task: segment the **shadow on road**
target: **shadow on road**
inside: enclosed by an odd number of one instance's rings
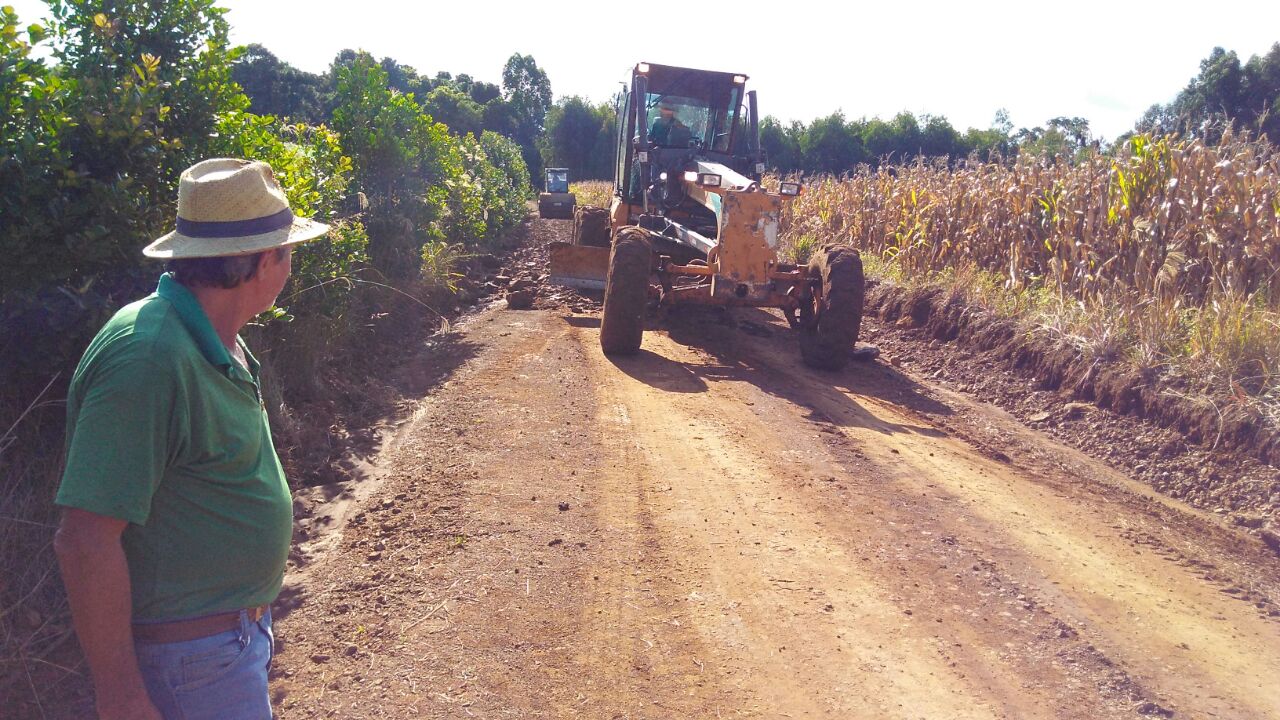
[[[325,486],[327,492],[338,493],[345,489],[336,483],[364,480],[368,462],[376,455],[384,439],[381,428],[403,415],[410,404],[426,395],[451,377],[457,369],[477,354],[479,346],[460,333],[435,333],[417,343],[384,344],[381,352],[357,355],[341,372],[325,373],[326,395],[318,399],[317,418],[330,418],[336,414],[340,424],[307,422],[313,406],[301,403],[295,410],[299,421],[293,421],[293,435],[284,442],[290,453],[285,467],[306,486]]]
[[[806,409],[806,419],[816,423],[847,427],[863,427],[887,434],[910,433],[941,438],[946,434],[925,424],[905,424],[885,421],[866,409],[853,395],[872,398],[925,415],[945,416],[953,413],[952,409],[929,396],[921,385],[891,367],[878,362],[855,362],[838,372],[817,371],[802,364],[793,331],[773,315],[757,309],[736,309],[730,314],[719,308],[680,308],[659,323],[673,341],[706,354],[709,362],[679,363],[645,350],[629,358],[610,358],[614,365],[629,375],[658,389],[675,392],[705,392],[708,382],[743,382]]]
[[[608,360],[626,374],[653,387],[670,392],[689,393],[704,392],[709,388],[704,380],[705,370],[704,366],[694,366],[674,361],[642,348],[637,354],[628,356],[605,356]]]
[[[600,328],[601,321],[599,317],[591,316],[583,316],[573,315],[564,317],[565,322],[573,327],[582,328]]]

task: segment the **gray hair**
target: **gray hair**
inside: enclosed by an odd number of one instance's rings
[[[177,281],[188,287],[210,287],[226,289],[232,289],[253,279],[256,274],[260,259],[268,253],[274,252],[277,259],[282,259],[288,251],[287,246],[246,255],[200,258],[173,259],[166,263],[166,270],[172,273]]]

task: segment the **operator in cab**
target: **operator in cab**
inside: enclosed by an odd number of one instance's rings
[[[663,97],[658,104],[660,115],[653,122],[649,132],[649,140],[657,145],[670,146],[687,146],[692,136],[692,131],[676,117],[676,107],[674,102],[667,97]]]

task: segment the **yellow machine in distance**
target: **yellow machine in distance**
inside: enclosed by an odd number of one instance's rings
[[[576,204],[576,197],[570,190],[568,168],[545,168],[545,176],[544,191],[539,194],[538,202],[539,218],[573,218]]]

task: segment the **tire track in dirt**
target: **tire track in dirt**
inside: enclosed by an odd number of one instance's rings
[[[965,516],[998,566],[1021,576],[1018,601],[1051,610],[1068,635],[1080,627],[1098,664],[1118,669],[1105,684],[1133,695],[1139,707],[1152,711],[1142,687],[1148,687],[1167,704],[1200,717],[1280,717],[1280,687],[1269,678],[1280,677],[1280,625],[1237,598],[1274,596],[1276,562],[1263,554],[1241,552],[1243,534],[1230,532],[1171,501],[1150,503],[1150,490],[1137,490],[1099,463],[1088,464],[1086,475],[1064,476],[998,462],[936,432],[886,432],[919,421],[920,415],[881,398],[905,393],[902,384],[850,381],[858,390],[836,389],[827,378],[796,371],[786,344],[750,338],[734,346],[735,356],[762,360],[769,377],[787,378],[800,389],[789,390],[855,444],[859,453],[881,468],[893,468],[905,496],[931,497],[918,508],[918,515],[945,522]],[[1237,582],[1224,584],[1222,575],[1203,575],[1204,561],[1191,561],[1180,551],[1144,553],[1132,537],[1151,537],[1166,525],[1178,526],[1186,545],[1201,543],[1199,554],[1248,557],[1262,566],[1249,568]],[[1045,456],[1061,450],[1041,437],[1020,453]],[[867,367],[866,374],[879,375],[879,368]]]
[[[829,513],[816,507],[811,479],[832,487],[884,482],[883,473],[867,461],[848,469],[832,461],[830,450],[812,433],[785,433],[796,406],[762,392],[743,377],[751,371],[710,362],[654,333],[645,339],[652,354],[617,361],[617,369],[601,358],[602,389],[617,394],[632,419],[633,437],[646,448],[650,465],[667,471],[655,499],[667,542],[699,560],[700,570],[683,576],[705,644],[716,648],[716,656],[766,697],[761,716],[906,717],[1064,717],[1107,717],[1109,705],[1094,701],[1095,689],[1086,684],[1069,705],[1060,694],[1068,678],[1020,669],[1004,648],[961,625],[937,627],[943,620],[918,590],[926,579],[930,587],[941,581],[925,573],[902,533],[916,523],[910,516],[887,521],[880,497],[853,515],[846,506]],[[689,368],[696,368],[695,380],[715,376],[715,384],[701,393],[680,395],[652,385],[689,382]],[[618,368],[633,377],[609,381]],[[1030,679],[1037,680],[1043,692],[1028,692]],[[740,412],[759,403],[769,411]],[[956,590],[952,571],[945,582]]]
[[[644,523],[613,525],[597,521],[598,506],[629,500],[603,496],[593,480],[600,473],[630,474],[630,464],[614,456],[612,428],[595,428],[596,403],[579,348],[562,321],[541,314],[488,311],[458,327],[464,342],[481,348],[476,357],[426,401],[375,464],[384,477],[379,495],[353,517],[329,552],[291,582],[287,603],[297,608],[278,624],[281,648],[273,690],[282,717],[639,717],[671,717],[662,707],[676,697],[695,716],[713,716],[715,704],[700,702],[699,685],[714,691],[693,662],[675,666],[698,641],[672,619],[663,568],[670,562],[646,534]]]

